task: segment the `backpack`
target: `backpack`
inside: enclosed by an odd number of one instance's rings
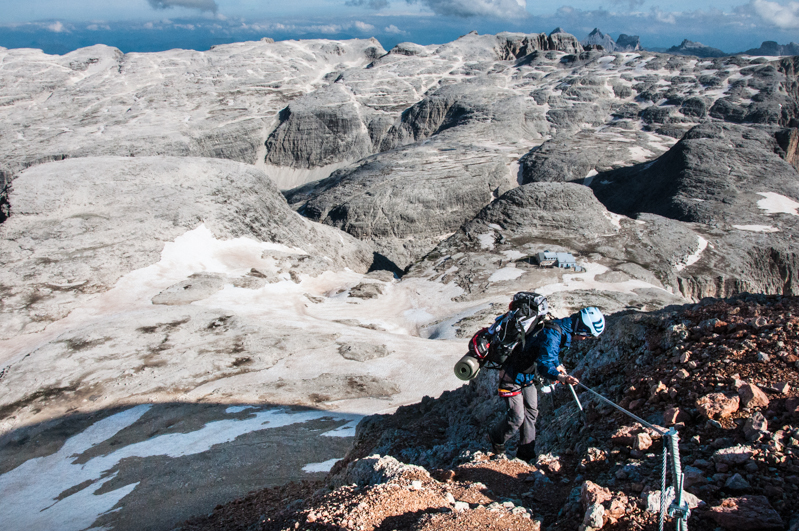
[[[525,337],[536,328],[543,329],[540,325],[548,313],[548,303],[546,297],[532,292],[519,292],[514,295],[509,307],[509,311],[497,317],[492,325],[477,332],[469,342],[469,353],[480,361],[481,365],[494,369],[499,369],[515,349],[524,347]]]

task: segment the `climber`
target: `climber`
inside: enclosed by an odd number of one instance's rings
[[[499,373],[499,395],[504,399],[507,410],[505,417],[489,431],[489,440],[496,454],[504,454],[506,442],[519,430],[520,440],[516,457],[525,461],[532,461],[536,460],[535,443],[535,426],[538,413],[538,393],[536,384],[541,385],[544,379],[571,385],[579,383],[578,379],[568,374],[559,361],[559,352],[569,348],[573,338],[580,339],[599,336],[604,331],[605,321],[601,311],[595,307],[587,307],[569,317],[547,321],[544,325],[544,329],[525,340],[524,347],[515,351],[502,366]]]

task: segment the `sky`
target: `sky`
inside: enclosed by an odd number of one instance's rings
[[[781,0],[467,0],[187,0],[3,0],[0,12],[0,46],[8,48],[26,47],[39,48],[48,53],[63,54],[80,47],[101,43],[117,47],[124,52],[165,50],[175,48],[206,50],[212,45],[271,37],[276,40],[318,38],[342,39],[376,37],[387,50],[403,40],[424,44],[445,43],[474,30],[482,34],[504,31],[531,33],[549,32],[558,26],[582,40],[595,26],[616,39],[620,33],[640,36],[642,45],[651,49],[667,48],[688,39],[733,53],[759,46],[762,41],[773,40],[783,44],[799,41],[799,1]]]

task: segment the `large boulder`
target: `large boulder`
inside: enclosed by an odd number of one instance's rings
[[[784,523],[778,513],[773,509],[765,496],[755,495],[749,495],[736,498],[725,498],[720,505],[709,509],[709,514],[718,525],[731,531],[780,531],[784,529]]]

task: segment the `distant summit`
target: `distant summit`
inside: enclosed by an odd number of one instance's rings
[[[759,48],[750,49],[740,53],[745,55],[766,56],[790,56],[799,55],[799,44],[792,42],[786,45],[781,45],[774,41],[764,41]]]
[[[604,33],[597,28],[595,28],[586,38],[581,41],[582,46],[600,46],[606,50],[613,52],[617,49],[616,43],[610,35]]]
[[[616,44],[615,51],[631,52],[632,51],[639,51],[642,49],[639,36],[637,35],[632,35],[620,34],[615,44]]]
[[[549,34],[550,36],[554,34],[563,33],[567,33],[564,29],[559,26],[560,27],[557,27]]]
[[[666,51],[667,53],[679,55],[689,55],[703,58],[714,57],[722,57],[730,55],[717,48],[710,47],[698,42],[694,42],[686,39],[678,46],[673,46]]]

